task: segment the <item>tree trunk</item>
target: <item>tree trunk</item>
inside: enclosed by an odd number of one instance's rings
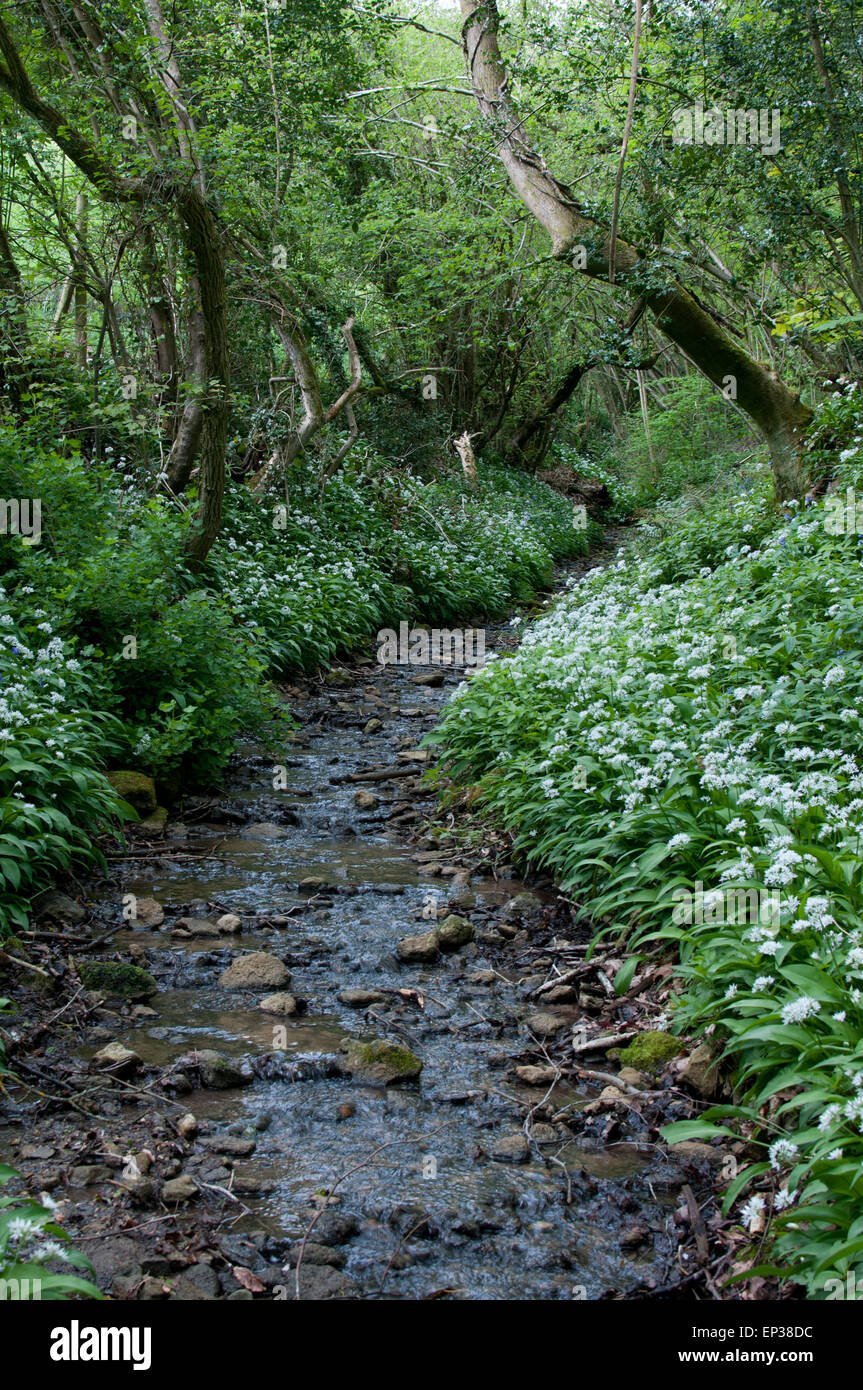
[[[168,281],[159,262],[154,234],[151,228],[146,228],[142,240],[142,267],[149,303],[150,324],[154,342],[155,362],[155,378],[162,388],[161,397],[163,401],[175,399],[179,383],[178,352],[173,311]]]
[[[525,128],[509,99],[506,74],[497,40],[499,18],[494,0],[460,0],[467,68],[479,108],[495,131],[498,153],[516,193],[552,238],[554,256],[573,260],[578,272],[608,282],[610,265],[614,268],[615,280],[644,297],[664,334],[673,341],[697,368],[747,414],[766,439],[772,461],[777,499],[801,496],[805,490],[802,443],[813,414],[770,368],[750,357],[681,282],[659,290],[640,280],[648,267],[634,248],[616,237],[612,246],[608,228],[581,208],[572,190],[557,180],[525,138]]]
[[[200,303],[200,287],[196,277],[192,277],[191,289],[194,305],[188,315],[188,350],[189,358],[186,375],[186,395],[165,468],[167,485],[174,494],[179,495],[188,485],[200,445],[204,415],[203,402],[207,379],[206,331]]]
[[[86,265],[88,222],[88,206],[86,193],[79,191],[76,201],[76,243],[74,281],[74,324],[76,365],[82,376],[86,371],[88,363],[88,296],[86,280]]]
[[[21,277],[4,228],[0,223],[0,388],[5,388],[16,411],[20,409],[21,396],[27,389],[27,372],[30,353],[30,343]]]
[[[575,363],[565,375],[555,390],[522,423],[508,442],[507,453],[513,462],[525,462],[529,452],[529,447],[538,434],[547,426],[561,406],[568,401],[587,371],[594,365],[593,361]]]
[[[189,540],[189,551],[195,568],[203,563],[220,530],[225,483],[225,466],[229,415],[230,365],[227,335],[224,253],[218,226],[210,207],[195,186],[190,185],[178,191],[177,204],[185,227],[187,243],[194,259],[200,294],[200,312],[203,329],[204,389],[201,399],[203,414],[200,437],[201,475],[198,527]]]
[[[318,377],[301,330],[282,305],[275,321],[275,328],[292,367],[303,405],[303,420],[291,437],[250,480],[251,491],[261,498],[279,477],[284,478],[287,468],[321,430],[349,408],[350,448],[358,434],[351,404],[362,387],[361,361],[353,335],[354,319],[351,315],[341,330],[348,350],[351,376],[348,385],[330,407],[324,410]],[[337,456],[336,467],[347,452],[347,448]]]

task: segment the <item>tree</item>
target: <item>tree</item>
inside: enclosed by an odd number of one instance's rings
[[[181,168],[174,168],[160,152],[155,139],[149,140],[150,166],[146,173],[129,177],[103,151],[102,144],[88,137],[37,91],[6,24],[0,19],[0,87],[42,128],[107,203],[138,208],[143,217],[151,215],[154,202],[177,213],[194,270],[191,282],[197,302],[190,325],[198,388],[184,412],[170,463],[176,481],[189,471],[200,440],[201,478],[198,525],[188,543],[193,565],[202,564],[218,534],[222,516],[230,379],[227,337],[224,252],[219,224],[206,196],[206,174],[195,144],[195,128],[181,95],[182,85],[174,51],[165,31],[159,0],[147,0],[147,28],[160,56],[159,80],[166,102],[148,109],[149,120],[155,109],[163,137],[177,141]],[[110,66],[113,51],[91,17],[85,17],[85,37],[99,56],[101,75],[117,114],[128,109]],[[142,119],[140,107],[133,103],[130,115],[136,122]],[[79,351],[86,351],[81,339],[83,316],[79,307]],[[54,15],[55,32],[60,33],[60,20]]]
[[[680,281],[656,275],[648,257],[617,236],[612,243],[609,226],[582,206],[572,189],[557,179],[531,144],[509,94],[507,77],[498,42],[499,16],[495,0],[460,0],[467,70],[480,111],[493,130],[497,152],[517,195],[551,237],[553,256],[594,279],[608,281],[610,265],[615,281],[637,296],[643,296],[661,330],[715,386],[730,393],[764,436],[770,451],[778,499],[801,496],[806,487],[801,449],[812,414],[795,392],[785,385],[773,370],[751,357],[703,303]]]

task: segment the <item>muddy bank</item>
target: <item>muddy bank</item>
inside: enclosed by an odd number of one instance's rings
[[[63,1205],[60,1218],[95,1266],[101,1286],[119,1298],[378,1298],[591,1299],[710,1287],[726,1254],[713,1191],[715,1175],[735,1154],[699,1144],[665,1151],[658,1125],[694,1113],[699,1079],[684,1058],[652,1059],[622,1072],[613,1054],[641,1029],[661,1027],[667,970],[636,978],[622,997],[609,985],[620,962],[605,954],[586,961],[587,937],[551,883],[520,880],[503,837],[478,830],[465,810],[438,822],[428,754],[417,745],[462,674],[449,669],[379,668],[369,661],[294,686],[286,693],[302,724],[277,763],[250,744],[240,749],[223,795],[181,801],[161,837],[112,860],[110,877],[48,904],[19,952],[31,968],[7,964],[2,988],[19,1006],[10,1028],[11,1061],[21,1076],[0,1100],[0,1157],[22,1172],[21,1191],[48,1192]],[[488,649],[502,651],[515,640],[507,627],[488,630]]]

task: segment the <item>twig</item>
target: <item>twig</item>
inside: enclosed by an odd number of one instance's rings
[[[229,1200],[238,1204],[243,1208],[242,1215],[251,1214],[251,1209],[235,1194],[228,1189],[218,1184],[209,1183],[200,1178],[196,1179],[199,1186],[217,1192]]]
[[[42,968],[15,956],[9,955],[7,952],[0,950],[0,962],[5,963],[13,963],[22,968],[37,974],[48,980],[53,978],[46,970]]]
[[[578,1076],[601,1084],[610,1085],[629,1095],[648,1098],[665,1093],[658,1091],[642,1090],[623,1081],[620,1077],[610,1073],[589,1069],[577,1068]]]
[[[631,1042],[638,1033],[634,1031],[626,1033],[615,1033],[602,1035],[590,1040],[573,1044],[573,1054],[577,1056],[592,1051],[605,1051],[619,1044]]]
[[[60,1016],[75,1000],[82,992],[84,985],[79,985],[76,991],[64,1005],[55,1013],[48,1017],[43,1025],[43,1030]]]

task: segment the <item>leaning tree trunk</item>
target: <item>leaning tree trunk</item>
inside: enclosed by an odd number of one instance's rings
[[[161,388],[160,397],[162,401],[173,401],[176,397],[179,381],[179,358],[170,290],[167,276],[160,263],[153,228],[145,228],[142,237],[141,265],[148,296],[150,323],[153,338],[155,362],[154,376]]]
[[[294,380],[299,388],[303,409],[303,420],[291,436],[250,480],[250,490],[260,498],[280,479],[287,489],[287,470],[296,457],[305,451],[312,439],[344,411],[347,417],[350,431],[347,446],[341,449],[329,470],[324,470],[321,481],[326,483],[359,435],[352,404],[362,387],[361,361],[353,334],[354,316],[350,315],[342,329],[349,356],[350,380],[337,399],[328,408],[324,408],[317,373],[301,330],[288,311],[271,296],[274,310],[274,325],[294,373]]]
[[[554,256],[573,261],[579,272],[608,282],[610,265],[614,266],[614,279],[644,297],[664,334],[680,348],[697,368],[722,391],[727,391],[765,437],[772,461],[777,499],[800,496],[805,489],[801,444],[813,414],[770,368],[750,357],[682,283],[673,281],[666,289],[654,289],[643,274],[648,268],[635,248],[616,237],[612,245],[609,228],[581,208],[572,190],[555,178],[540,155],[526,141],[525,128],[508,96],[507,77],[497,39],[499,19],[495,0],[460,0],[467,67],[479,108],[495,132],[498,153],[517,195],[552,238]]]
[[[88,230],[88,202],[86,192],[80,191],[76,199],[76,242],[74,276],[74,319],[75,357],[78,370],[82,377],[87,370],[88,362],[88,294],[86,278],[86,265]]]
[[[204,415],[203,399],[207,381],[207,362],[206,331],[201,304],[201,293],[197,276],[191,276],[189,288],[192,296],[193,304],[188,313],[188,364],[186,376],[186,393],[179,419],[174,425],[173,438],[165,469],[167,486],[176,495],[182,493],[188,485],[200,447]]]
[[[537,437],[548,439],[548,427],[561,406],[567,402],[584,376],[596,362],[592,359],[575,364],[569,369],[557,387],[519,426],[507,443],[507,453],[512,461],[523,464],[530,459],[537,467],[545,450],[537,444]]]

